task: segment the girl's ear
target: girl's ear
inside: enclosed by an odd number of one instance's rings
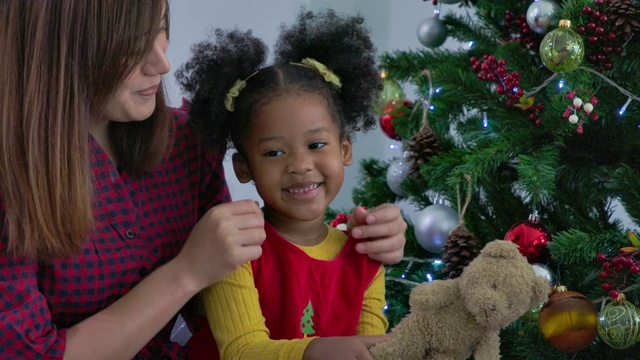
[[[346,166],[352,165],[353,161],[352,148],[352,142],[350,138],[345,138],[347,139],[342,140],[341,147],[342,153],[343,165]]]
[[[249,166],[244,156],[237,152],[232,155],[232,160],[234,171],[238,180],[242,183],[247,183],[252,180],[251,172],[250,171]]]

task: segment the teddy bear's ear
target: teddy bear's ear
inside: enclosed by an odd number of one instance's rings
[[[547,302],[551,289],[548,280],[537,275],[533,284],[533,292],[531,302],[531,308],[537,307],[543,302]]]
[[[480,253],[486,256],[497,258],[514,259],[522,256],[520,253],[516,244],[512,242],[503,240],[495,240],[486,244]]]

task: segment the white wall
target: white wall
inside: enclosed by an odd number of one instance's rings
[[[191,45],[205,38],[207,31],[217,27],[226,28],[237,27],[242,30],[249,29],[271,46],[277,37],[280,24],[293,22],[302,5],[311,10],[331,7],[340,13],[360,13],[365,17],[366,25],[370,29],[372,38],[379,52],[417,48],[424,48],[417,40],[416,31],[419,22],[432,15],[434,9],[430,1],[410,0],[282,0],[171,0],[171,36],[168,52],[168,57],[173,67],[172,72],[167,75],[166,83],[170,105],[179,105],[182,96],[173,76],[173,72],[189,58]],[[351,195],[359,174],[358,165],[362,158],[376,158],[387,159],[401,156],[401,142],[391,140],[377,128],[365,134],[360,134],[356,140],[354,150],[354,165],[347,168],[345,182],[341,191],[331,206],[338,209],[349,208],[353,206]],[[260,200],[253,186],[238,183],[227,158],[225,165],[227,180],[234,199],[250,198]],[[443,5],[442,12],[461,11],[457,5]],[[448,39],[444,47],[456,47],[459,45]],[[410,87],[407,87],[407,98],[415,98]]]

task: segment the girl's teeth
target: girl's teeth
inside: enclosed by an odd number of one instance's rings
[[[319,186],[316,184],[301,188],[291,189],[287,190],[291,193],[303,193],[317,188]]]

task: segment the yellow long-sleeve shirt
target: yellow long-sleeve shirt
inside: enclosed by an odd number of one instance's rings
[[[260,307],[257,289],[254,284],[252,268],[250,263],[246,263],[221,281],[204,290],[202,294],[203,303],[209,323],[223,360],[248,359],[275,359],[290,360],[301,359],[306,348],[313,338],[286,340],[271,340]],[[384,269],[382,266],[365,292],[361,313],[356,333],[358,335],[380,335],[385,333],[389,324],[383,313],[385,297]],[[328,236],[318,245],[308,247],[298,246],[310,257],[321,260],[332,260],[339,254],[347,240],[347,236],[336,228],[329,227]]]

